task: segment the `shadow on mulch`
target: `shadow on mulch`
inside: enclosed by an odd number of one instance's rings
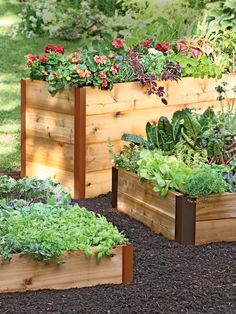
[[[0,294],[0,314],[13,314],[18,313],[23,314],[44,314],[48,313],[59,314],[75,313],[80,314],[88,313],[95,314],[105,313],[109,314],[144,313],[151,314],[160,313],[167,314],[171,313],[200,314],[231,314],[236,313],[236,243],[225,243],[211,244],[197,247],[180,245],[172,241],[167,240],[156,234],[140,223],[122,214],[111,208],[111,194],[87,200],[81,200],[79,204],[105,216],[125,232],[135,247],[134,282],[129,285],[106,285],[89,288],[75,289],[56,291],[51,290],[35,292]]]
[[[2,176],[6,175],[11,177],[15,179],[20,179],[20,171],[0,171],[0,176]]]

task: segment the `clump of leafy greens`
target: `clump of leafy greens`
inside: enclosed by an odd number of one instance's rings
[[[10,177],[6,176],[0,176],[0,199],[7,205],[13,205],[15,202],[15,200],[22,200],[25,205],[35,202],[41,202],[46,203],[51,201],[55,201],[64,203],[68,203],[71,201],[68,189],[67,189],[62,185],[54,181],[49,178],[44,180],[34,177],[31,179],[25,177],[19,180],[16,180]],[[1,209],[1,203],[0,206]]]
[[[19,206],[17,211],[8,206],[4,209],[0,211],[0,253],[3,261],[11,259],[13,253],[19,253],[29,255],[33,258],[40,261],[53,260],[60,262],[60,258],[64,251],[70,251],[81,250],[88,256],[93,255],[93,250],[95,246],[95,253],[99,259],[105,255],[109,256],[112,247],[126,243],[128,241],[124,235],[104,217],[87,210],[78,206],[56,204],[52,205],[40,203],[33,203],[28,206]]]

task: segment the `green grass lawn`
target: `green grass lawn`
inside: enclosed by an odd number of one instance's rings
[[[70,41],[63,41],[46,37],[27,39],[20,36],[12,38],[7,35],[12,28],[18,22],[18,16],[17,16],[21,9],[21,4],[15,0],[0,0],[0,170],[10,170],[19,169],[20,165],[20,79],[28,76],[28,71],[25,65],[25,61],[24,56],[30,53],[39,55],[43,53],[44,46],[49,43],[63,45],[68,53],[76,49],[79,45],[79,41],[68,42]]]

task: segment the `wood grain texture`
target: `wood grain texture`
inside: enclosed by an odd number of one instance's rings
[[[236,193],[225,193],[221,195],[210,195],[206,197],[197,199],[196,208],[196,221],[203,221],[221,219],[236,218]]]
[[[118,194],[117,209],[122,212],[127,214],[131,217],[136,219],[149,227],[156,232],[163,234],[166,238],[171,239],[175,239],[175,194],[170,193],[164,200],[158,193],[153,192],[153,185],[147,183],[141,184],[138,177],[131,173],[118,169]]]
[[[27,107],[32,108],[45,110],[74,115],[74,94],[73,89],[66,89],[57,93],[53,97],[48,91],[48,86],[47,82],[35,80],[26,79],[27,91],[26,99]]]
[[[86,190],[85,197],[89,198],[97,196],[101,194],[105,194],[111,191],[112,181],[112,168],[108,169],[96,171],[86,173],[86,181],[85,186]]]
[[[50,166],[55,167],[59,169],[68,171],[73,172],[74,170],[74,145],[65,143],[64,142],[54,141],[45,138],[30,136],[26,137],[26,160],[29,162],[42,164],[49,167]]]
[[[78,251],[70,254],[66,252],[62,257],[65,263],[59,265],[52,262],[43,263],[35,261],[19,254],[14,254],[12,260],[6,263],[0,264],[0,292],[9,292],[33,290],[48,289],[63,289],[87,287],[102,284],[121,284],[123,279],[123,246],[119,246],[112,250],[113,257],[106,257],[99,261],[95,256],[91,257],[86,257],[83,252]]]
[[[228,219],[222,219],[203,221],[197,221],[196,224],[196,234],[195,243],[196,245],[215,242],[230,241],[236,241],[236,218],[232,218]]]
[[[64,114],[62,113],[45,110],[29,108],[27,103],[26,114],[26,129],[27,135],[49,139],[52,141],[57,141],[64,142],[70,144],[74,144],[74,115]]]

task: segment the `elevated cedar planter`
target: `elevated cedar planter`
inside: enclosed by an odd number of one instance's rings
[[[112,249],[113,257],[104,257],[99,262],[95,256],[87,257],[83,253],[79,251],[72,253],[65,253],[63,256],[64,264],[57,264],[54,262],[49,262],[45,263],[35,261],[25,256],[18,254],[14,254],[11,261],[0,264],[0,292],[10,292],[34,290],[47,289],[63,289],[87,287],[102,284],[115,284],[128,283],[132,282],[133,276],[133,249],[132,245],[124,245]]]
[[[209,105],[217,110],[220,108],[220,103],[216,101],[217,95],[215,88],[220,82],[213,79],[203,79],[185,78],[180,82],[159,82],[165,88],[168,105],[164,106],[159,97],[146,95],[139,82],[115,84],[111,91],[102,91],[97,88],[89,87],[65,90],[52,97],[47,91],[48,87],[47,83],[42,81],[22,80],[21,85],[21,176],[37,176],[43,178],[50,176],[71,189],[73,198],[91,197],[111,191],[111,158],[108,152],[107,141],[109,136],[114,146],[114,151],[118,151],[123,147],[120,139],[124,132],[140,135],[145,135],[145,128],[146,122],[152,119],[156,119],[162,115],[171,117],[176,110],[186,107],[194,107],[203,112]],[[236,75],[225,75],[222,80],[227,81],[229,89],[236,84]]]
[[[153,191],[153,184],[145,181],[141,182],[139,178],[133,173],[120,169],[113,168],[113,207],[135,219],[143,223],[156,232],[161,234],[168,239],[177,241],[182,244],[192,244],[197,245],[207,243],[225,241],[236,241],[236,193],[227,193],[220,195],[210,195],[203,198],[198,198],[186,197],[179,193],[170,192],[166,198],[162,198],[158,193]]]

